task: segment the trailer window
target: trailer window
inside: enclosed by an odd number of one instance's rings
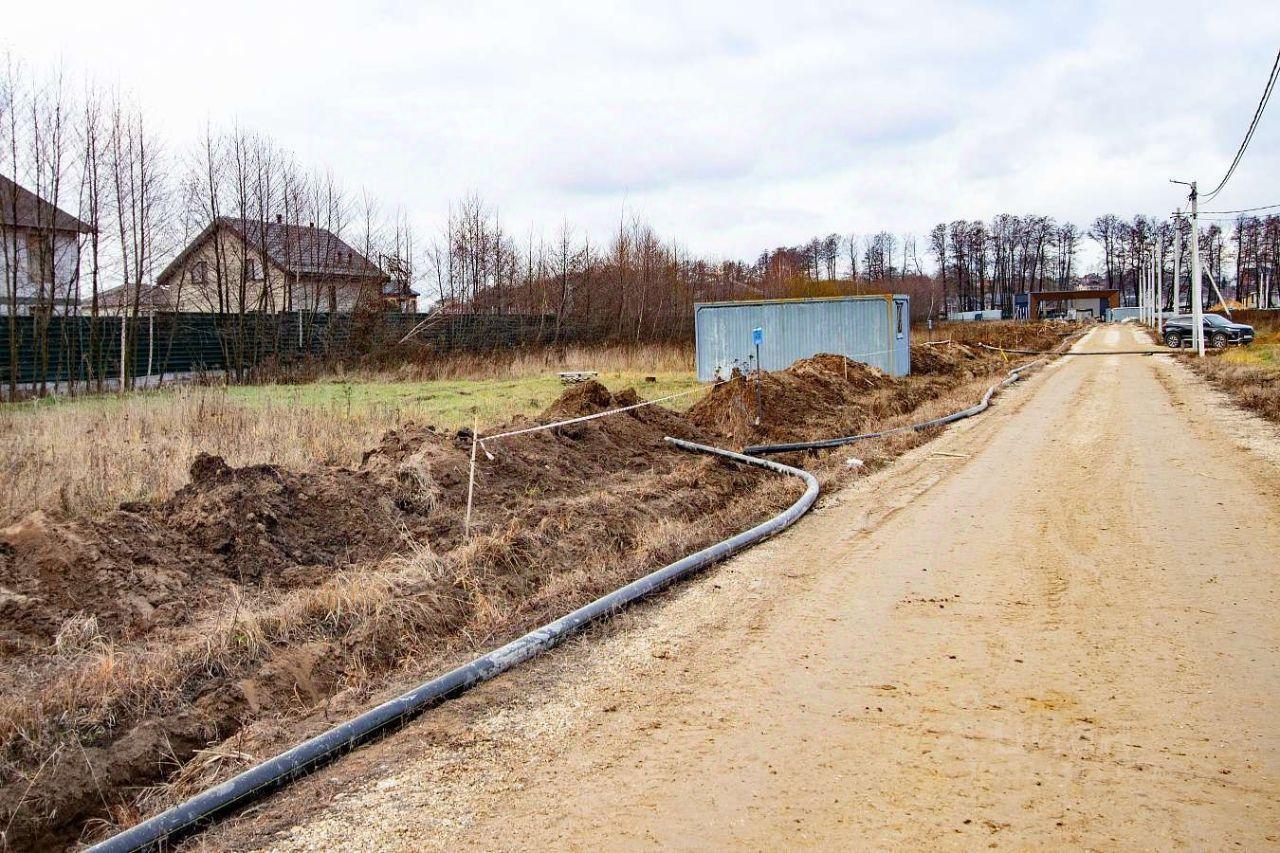
[[[904,303],[900,301],[895,301],[896,338],[900,339],[904,337],[905,331],[905,318]]]

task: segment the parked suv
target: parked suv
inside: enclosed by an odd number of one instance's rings
[[[1245,345],[1254,341],[1255,331],[1252,326],[1232,322],[1216,314],[1202,314],[1204,341],[1211,347],[1220,349],[1232,345]],[[1192,316],[1178,316],[1164,321],[1164,340],[1167,346],[1175,349],[1192,344]]]

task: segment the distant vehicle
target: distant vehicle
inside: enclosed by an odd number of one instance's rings
[[[1231,345],[1247,345],[1255,339],[1255,329],[1249,325],[1232,322],[1219,315],[1207,313],[1202,315],[1204,340],[1211,347],[1221,349]],[[1177,316],[1164,321],[1164,340],[1167,346],[1174,349],[1192,345],[1192,316]]]

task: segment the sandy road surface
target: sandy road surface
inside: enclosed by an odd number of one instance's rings
[[[1280,846],[1280,475],[1274,430],[1248,418],[1229,416],[1186,370],[1162,357],[1066,358],[1009,391],[989,415],[959,425],[892,467],[825,501],[818,513],[785,535],[605,630],[435,713],[393,739],[354,757],[344,774],[318,777],[267,808],[278,816],[207,839],[211,844],[271,844],[283,849],[547,848],[908,847],[1262,848]],[[1083,341],[1084,348],[1126,348],[1138,343],[1129,329],[1105,326]],[[278,814],[320,804],[321,811],[292,829]]]

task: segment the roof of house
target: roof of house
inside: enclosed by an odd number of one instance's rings
[[[138,304],[141,309],[171,310],[173,305],[172,295],[168,286],[143,284],[138,295]],[[99,308],[133,308],[135,292],[139,289],[133,284],[127,284],[99,292],[98,297]]]
[[[389,279],[382,284],[382,297],[404,299],[417,298],[419,295],[406,281]]]
[[[183,250],[157,277],[158,282],[164,283],[181,269],[189,256],[220,228],[227,228],[238,236],[255,252],[264,251],[271,262],[288,274],[311,278],[348,278],[386,280],[386,273],[328,229],[283,223],[279,221],[263,223],[259,221],[228,217],[218,217],[188,244]]]
[[[0,174],[0,225],[5,225],[30,228],[43,228],[80,233],[91,233],[95,230],[89,225],[4,176]]]

